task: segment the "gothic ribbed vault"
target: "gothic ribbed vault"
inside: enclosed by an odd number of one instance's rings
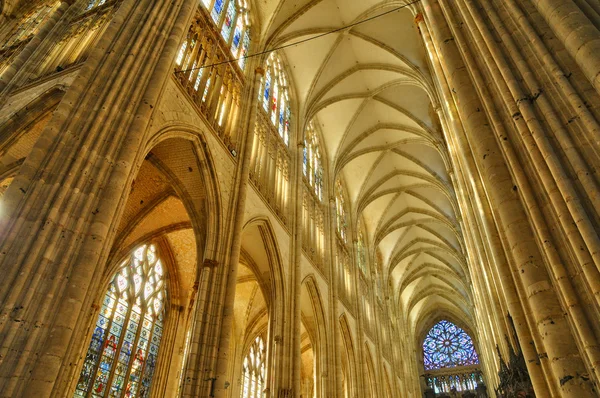
[[[472,318],[467,267],[457,213],[456,197],[448,172],[448,159],[432,101],[433,88],[427,65],[426,55],[410,10],[405,8],[363,24],[295,46],[287,47],[284,51],[303,123],[314,120],[319,127],[330,170],[330,185],[338,175],[343,177],[350,200],[354,226],[358,217],[363,217],[371,246],[382,251],[384,276],[392,290],[385,294],[397,303],[403,318],[411,323],[411,331],[428,317],[444,312],[455,315],[467,322]],[[404,2],[370,1],[352,2],[338,0],[258,2],[262,29],[267,49],[295,42],[360,21],[399,7]]]

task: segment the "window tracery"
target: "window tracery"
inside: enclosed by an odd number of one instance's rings
[[[263,340],[259,335],[252,344],[248,353],[244,359],[242,371],[242,381],[241,398],[257,398],[262,397],[264,386],[265,388],[266,368],[266,364],[265,345]]]
[[[291,107],[286,78],[280,59],[274,51],[266,61],[265,74],[261,80],[258,92],[259,107],[257,111],[251,165],[250,177],[262,195],[274,209],[276,213],[283,222],[287,224],[289,211],[288,200],[290,185],[289,179],[291,156],[289,147]]]
[[[308,125],[305,133],[303,161],[303,173],[310,186],[313,188],[315,194],[319,200],[322,200],[323,192],[323,169],[321,157],[321,153],[318,135],[313,124],[312,120]]]
[[[163,330],[166,294],[165,283],[165,269],[153,244],[141,246],[134,250],[129,259],[123,262],[113,279],[104,297],[74,396],[79,397],[149,397]]]
[[[259,100],[262,101],[264,111],[274,127],[286,145],[289,145],[291,116],[290,98],[288,88],[287,78],[281,60],[275,51],[271,53],[266,62],[265,75],[261,82],[259,93]]]
[[[336,211],[337,231],[340,237],[345,244],[347,244],[347,220],[345,199],[344,190],[341,180],[338,178],[335,185],[335,193]]]
[[[367,252],[362,220],[359,218],[357,229],[357,233],[358,237],[357,242],[357,260],[359,268],[363,274],[363,275],[367,275],[367,263],[366,265],[367,257]]]
[[[432,370],[452,367],[476,365],[480,363],[471,338],[463,329],[448,321],[443,320],[439,322],[430,330],[423,343],[424,361],[425,370]]]
[[[245,80],[243,71],[246,63],[246,58],[251,42],[251,30],[247,0],[202,0],[188,34],[176,56],[176,76],[233,154],[235,154],[235,139],[232,134],[238,118],[241,95]],[[239,59],[237,63],[227,62],[233,58]]]

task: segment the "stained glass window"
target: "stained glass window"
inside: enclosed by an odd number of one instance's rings
[[[265,386],[266,369],[265,346],[263,339],[260,336],[256,338],[243,362],[241,398],[257,398],[262,397],[262,393]]]
[[[236,9],[234,1],[230,1],[228,7],[226,16],[223,25],[221,33],[224,39],[228,42],[229,40],[233,24],[235,20],[236,14]]]
[[[336,209],[337,223],[337,228],[339,235],[346,244],[347,242],[347,219],[345,205],[344,189],[340,179],[336,180],[335,191]]]
[[[250,35],[249,28],[245,33],[242,48],[242,50],[238,58],[239,58],[238,64],[242,70],[245,68],[246,62],[246,57],[248,53],[250,44]]]
[[[304,162],[303,169],[304,175],[310,186],[312,186],[317,197],[322,201],[323,189],[323,171],[320,148],[317,131],[315,129],[313,122],[311,121],[308,125],[305,134]]]
[[[250,45],[250,36],[249,7],[246,0],[202,0],[202,4],[209,12],[218,32],[219,30],[224,41],[230,46],[231,55],[236,58],[240,58],[238,64],[242,70],[244,69],[246,62],[244,57],[247,55]]]
[[[289,144],[289,128],[291,116],[290,101],[286,74],[282,66],[282,62],[276,53],[272,52],[267,60],[265,77],[261,83],[261,89],[259,98],[263,104],[263,108],[269,120],[285,143]]]
[[[165,270],[154,245],[142,245],[133,251],[129,259],[123,262],[110,284],[107,292],[104,297],[74,396],[79,397],[114,397],[141,398],[150,396],[151,381],[155,371],[159,347],[163,331],[164,305],[166,297],[165,284]]]
[[[425,370],[431,370],[454,367],[476,365],[480,363],[471,338],[463,329],[448,321],[443,320],[438,323],[430,330],[423,343],[424,361]]]
[[[215,0],[215,1],[211,14],[213,19],[215,23],[219,23],[220,16],[222,12],[224,5],[225,0]]]

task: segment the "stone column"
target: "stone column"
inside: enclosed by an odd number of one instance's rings
[[[234,211],[232,226],[232,241],[230,251],[230,257],[224,278],[225,287],[222,299],[222,307],[217,301],[215,313],[218,319],[213,332],[218,333],[217,342],[209,359],[216,358],[215,369],[214,373],[207,376],[215,381],[213,387],[214,397],[226,397],[228,393],[227,386],[233,382],[227,379],[229,361],[230,343],[234,312],[234,304],[240,253],[245,212],[245,207],[248,188],[254,130],[256,122],[258,99],[255,91],[259,89],[261,79],[264,73],[263,68],[256,68],[250,92],[251,104],[248,110],[247,124],[244,125],[245,137],[244,145],[241,149],[241,158],[234,186],[238,186],[236,194],[231,196],[237,198],[237,203],[232,203]],[[201,376],[205,370],[200,368],[195,370],[187,369],[187,373],[195,373],[195,377]],[[200,393],[187,389],[186,396],[196,396]],[[216,297],[207,297],[207,300],[215,300]],[[203,380],[197,380],[201,385]]]
[[[68,396],[70,392],[61,390],[56,382],[61,373],[70,371],[71,358],[65,357],[70,346],[81,343],[73,340],[87,317],[90,301],[97,289],[131,183],[144,156],[144,135],[164,85],[169,76],[178,45],[196,4],[195,0],[126,0],[74,81],[2,200],[5,213],[11,215],[0,224],[0,270],[4,282],[0,287],[0,396]]]
[[[330,381],[330,396],[333,398],[340,397],[343,390],[341,354],[343,356],[344,347],[340,335],[340,329],[338,317],[339,296],[338,291],[339,290],[336,260],[337,247],[335,242],[336,224],[336,208],[334,192],[334,182],[331,182],[325,196],[330,195],[328,210],[329,225],[327,237],[327,241],[329,245],[329,299],[330,345],[329,347],[331,368],[328,373]]]
[[[535,5],[537,9],[555,34],[561,41],[567,50],[580,67],[597,91],[600,93],[600,31],[584,13],[579,6],[571,0],[531,0]]]
[[[491,199],[494,216],[506,245],[510,250],[508,254],[518,282],[527,293],[526,310],[525,314],[530,323],[543,338],[543,345],[537,348],[546,350],[539,356],[552,358],[550,366],[554,375],[552,382],[556,385],[563,397],[591,394],[591,384],[583,380],[575,380],[576,376],[587,373],[572,338],[567,321],[551,284],[542,255],[535,241],[534,234],[518,195],[519,189],[525,191],[529,189],[527,180],[523,178],[523,171],[512,168],[516,179],[514,183],[502,151],[509,150],[510,143],[503,143],[502,149],[498,147],[493,129],[502,127],[495,119],[489,120],[485,111],[495,111],[488,102],[482,103],[467,71],[472,73],[478,89],[484,90],[478,71],[468,58],[464,61],[457,47],[460,38],[455,36],[457,31],[450,32],[446,24],[449,12],[444,1],[445,17],[435,2],[425,1],[425,10],[431,21],[435,39],[441,52],[446,75],[458,106],[458,111],[464,124],[468,148],[463,149],[472,151],[475,163],[483,178],[484,188]],[[565,382],[557,386],[559,380],[566,380]]]
[[[453,162],[458,182],[457,187],[462,213],[470,225],[475,226],[481,230],[481,238],[474,237],[474,245],[481,244],[489,254],[490,264],[496,272],[498,282],[516,326],[517,330],[522,342],[533,341],[526,321],[520,298],[513,282],[513,276],[507,262],[500,236],[495,224],[489,201],[482,185],[480,176],[471,153],[466,148],[464,132],[452,94],[446,80],[437,52],[436,47],[431,38],[430,30],[423,18],[420,18],[419,27],[424,39],[426,47],[430,55],[444,109],[441,120],[448,126],[443,129],[448,143],[450,157]],[[550,395],[543,371],[540,367],[537,353],[533,344],[522,344],[522,350],[527,361],[530,376],[538,393],[543,396]]]
[[[301,371],[302,367],[301,356],[301,342],[302,338],[301,327],[301,290],[302,276],[301,271],[303,226],[302,222],[303,206],[303,194],[304,188],[303,173],[304,135],[303,120],[298,120],[297,133],[297,140],[296,151],[292,153],[292,160],[295,157],[294,183],[291,197],[295,199],[295,204],[293,212],[294,218],[292,237],[293,241],[292,245],[293,253],[292,271],[290,274],[291,302],[292,310],[290,314],[291,318],[289,322],[292,327],[292,345],[290,348],[291,362],[290,366],[291,374],[292,397],[301,397]],[[317,351],[313,343],[313,352],[316,356]],[[319,376],[315,373],[315,379]]]

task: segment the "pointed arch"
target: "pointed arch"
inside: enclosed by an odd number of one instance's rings
[[[328,357],[327,344],[328,340],[327,331],[327,316],[318,285],[315,276],[311,274],[305,277],[302,282],[301,303],[301,312],[302,320],[311,337],[315,359],[315,375],[319,375],[326,371],[328,367]],[[322,381],[321,377],[315,377],[316,388],[320,393],[316,396],[327,397],[327,387]]]
[[[358,380],[357,369],[357,362],[356,353],[351,331],[346,314],[342,314],[339,319],[340,332],[343,344],[345,349],[343,353],[341,353],[342,357],[342,365],[347,364],[345,378],[348,390],[347,391],[349,397],[355,396],[357,387],[354,383]]]
[[[365,341],[365,350],[367,373],[368,387],[365,391],[366,395],[374,397],[377,396],[377,377],[373,360],[373,358],[369,344]]]

